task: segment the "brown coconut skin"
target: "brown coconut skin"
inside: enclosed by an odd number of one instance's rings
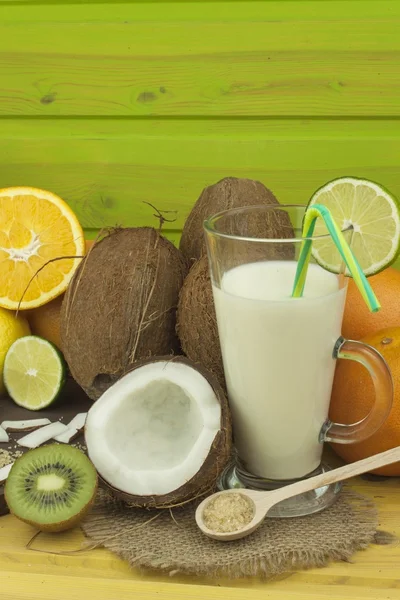
[[[186,278],[180,293],[177,315],[177,331],[181,344],[182,349],[186,356],[193,361],[200,364],[213,373],[222,387],[226,388],[220,344],[210,276],[207,256],[203,256],[191,268]]]
[[[180,251],[153,228],[126,228],[115,230],[94,245],[77,270],[65,294],[61,310],[60,325],[63,352],[73,377],[91,399],[95,400],[138,360],[152,356],[179,352],[180,346],[175,330],[177,305],[180,290],[188,270],[188,263]]]
[[[244,178],[226,177],[218,182],[205,188],[196,202],[187,219],[183,228],[180,244],[180,249],[187,258],[191,260],[200,258],[206,251],[203,227],[204,221],[219,212],[234,208],[262,205],[279,205],[278,201],[272,192],[259,181]]]
[[[217,380],[208,370],[183,356],[163,356],[137,362],[129,371],[129,372],[147,364],[154,362],[171,360],[185,364],[195,369],[210,383],[221,406],[221,427],[214,440],[211,448],[201,469],[188,481],[180,487],[166,495],[144,496],[136,496],[117,489],[108,482],[99,474],[99,480],[113,495],[127,503],[132,507],[152,509],[162,509],[184,504],[215,490],[216,484],[219,477],[231,458],[232,446],[232,428],[230,411],[226,395]],[[89,457],[91,451],[88,447]]]

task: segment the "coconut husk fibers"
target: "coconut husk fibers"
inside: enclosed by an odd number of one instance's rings
[[[114,496],[128,503],[131,507],[152,508],[160,508],[180,505],[194,499],[205,495],[215,488],[217,480],[230,459],[232,451],[232,429],[230,412],[226,395],[215,377],[201,365],[194,362],[182,356],[165,356],[136,362],[130,372],[147,364],[158,361],[168,361],[172,360],[186,365],[198,371],[210,384],[221,407],[221,416],[220,429],[215,438],[208,454],[201,468],[192,478],[179,488],[165,495],[153,496],[136,496],[117,489],[100,475],[100,479]],[[88,445],[88,453],[90,459],[90,449]]]
[[[127,228],[115,230],[94,245],[77,270],[66,292],[61,309],[60,324],[62,349],[72,375],[77,382],[92,399],[96,399],[136,361],[150,356],[172,354],[179,351],[179,342],[175,331],[176,315],[179,293],[188,269],[187,261],[176,247],[152,228]]]
[[[205,188],[196,202],[187,219],[183,228],[180,244],[180,249],[188,259],[199,259],[206,251],[203,224],[206,219],[221,211],[234,208],[262,205],[279,205],[278,201],[272,192],[259,181],[244,178],[226,177],[218,182]],[[271,229],[270,225],[254,220],[243,234],[252,237],[268,237]],[[290,237],[288,234],[281,237]]]
[[[226,543],[207,538],[196,526],[194,516],[198,502],[168,511],[148,511],[130,508],[101,490],[94,508],[82,525],[84,532],[98,544],[102,545],[129,562],[133,569],[156,569],[170,575],[183,574],[222,578],[260,577],[269,578],[301,569],[321,567],[334,560],[349,562],[353,554],[373,543],[381,543],[377,534],[378,521],[377,512],[371,500],[346,488],[332,507],[322,512],[306,517],[285,519],[267,518],[258,530],[246,538]],[[395,542],[392,536],[389,543]]]
[[[221,385],[225,388],[225,382],[216,316],[207,256],[203,256],[191,268],[186,278],[180,293],[177,315],[177,330],[183,351],[190,359],[203,365],[215,375]]]

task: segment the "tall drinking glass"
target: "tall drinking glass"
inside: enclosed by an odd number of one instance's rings
[[[391,374],[385,361],[377,351],[361,342],[345,340],[340,336],[347,284],[344,264],[339,275],[329,272],[311,260],[302,298],[291,298],[302,238],[302,223],[306,209],[301,206],[273,206],[233,209],[217,214],[205,222],[206,239],[220,342],[229,401],[232,414],[236,460],[224,473],[220,482],[221,489],[236,487],[271,489],[311,476],[329,468],[321,462],[323,442],[356,443],[372,435],[385,420],[391,408],[393,393]],[[360,422],[350,425],[332,423],[328,416],[336,359],[358,360],[369,372],[375,385],[375,403],[370,413]],[[280,503],[270,515],[275,516],[298,516],[316,512],[332,504],[340,487],[335,484]],[[312,244],[333,243],[327,235],[312,238]],[[349,229],[343,232],[350,246],[353,230]]]

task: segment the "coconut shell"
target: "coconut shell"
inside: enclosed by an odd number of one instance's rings
[[[180,346],[175,330],[177,304],[180,290],[188,270],[187,262],[179,250],[152,228],[127,228],[113,231],[94,245],[77,270],[63,300],[60,319],[61,340],[64,354],[72,375],[77,382],[92,399],[96,399],[137,360],[157,355],[172,354],[180,351]]]
[[[186,483],[168,494],[156,496],[136,496],[119,490],[110,484],[99,475],[99,479],[105,487],[109,489],[114,496],[123,500],[133,507],[150,508],[166,508],[180,505],[200,497],[215,490],[217,481],[230,460],[232,451],[232,430],[230,410],[225,393],[215,377],[202,366],[182,356],[162,356],[137,362],[130,370],[134,370],[152,362],[172,360],[185,364],[197,370],[208,382],[211,386],[221,407],[221,425],[210,450],[200,470]]]
[[[177,315],[177,330],[183,351],[190,360],[201,364],[215,375],[221,385],[225,388],[225,380],[213,296],[207,256],[204,256],[191,267],[180,293]]]
[[[206,252],[203,224],[206,219],[221,211],[234,208],[261,205],[279,205],[278,201],[272,192],[259,181],[243,178],[227,177],[212,185],[205,188],[196,202],[185,223],[180,242],[180,249],[188,259],[198,259]],[[248,231],[246,235],[254,235],[261,238],[259,224],[255,223],[254,231]]]

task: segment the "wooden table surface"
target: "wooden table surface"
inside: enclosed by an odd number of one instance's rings
[[[96,549],[84,553],[61,555],[27,550],[25,546],[35,532],[33,528],[20,522],[11,515],[0,517],[0,597],[5,600],[126,600],[136,598],[148,600],[194,600],[206,598],[210,600],[229,599],[294,599],[298,600],[330,598],[359,600],[374,599],[385,600],[400,599],[400,544],[395,541],[389,545],[371,545],[367,550],[356,553],[350,563],[342,562],[332,563],[328,567],[297,572],[270,582],[255,580],[210,580],[185,577],[171,577],[152,572],[142,573],[130,569],[129,565],[105,549]],[[400,537],[400,521],[399,506],[400,480],[395,478],[377,481],[354,480],[350,483],[356,490],[373,498],[379,510],[379,528]],[[85,538],[79,529],[59,534],[41,534],[32,547],[53,552],[78,549]]]

